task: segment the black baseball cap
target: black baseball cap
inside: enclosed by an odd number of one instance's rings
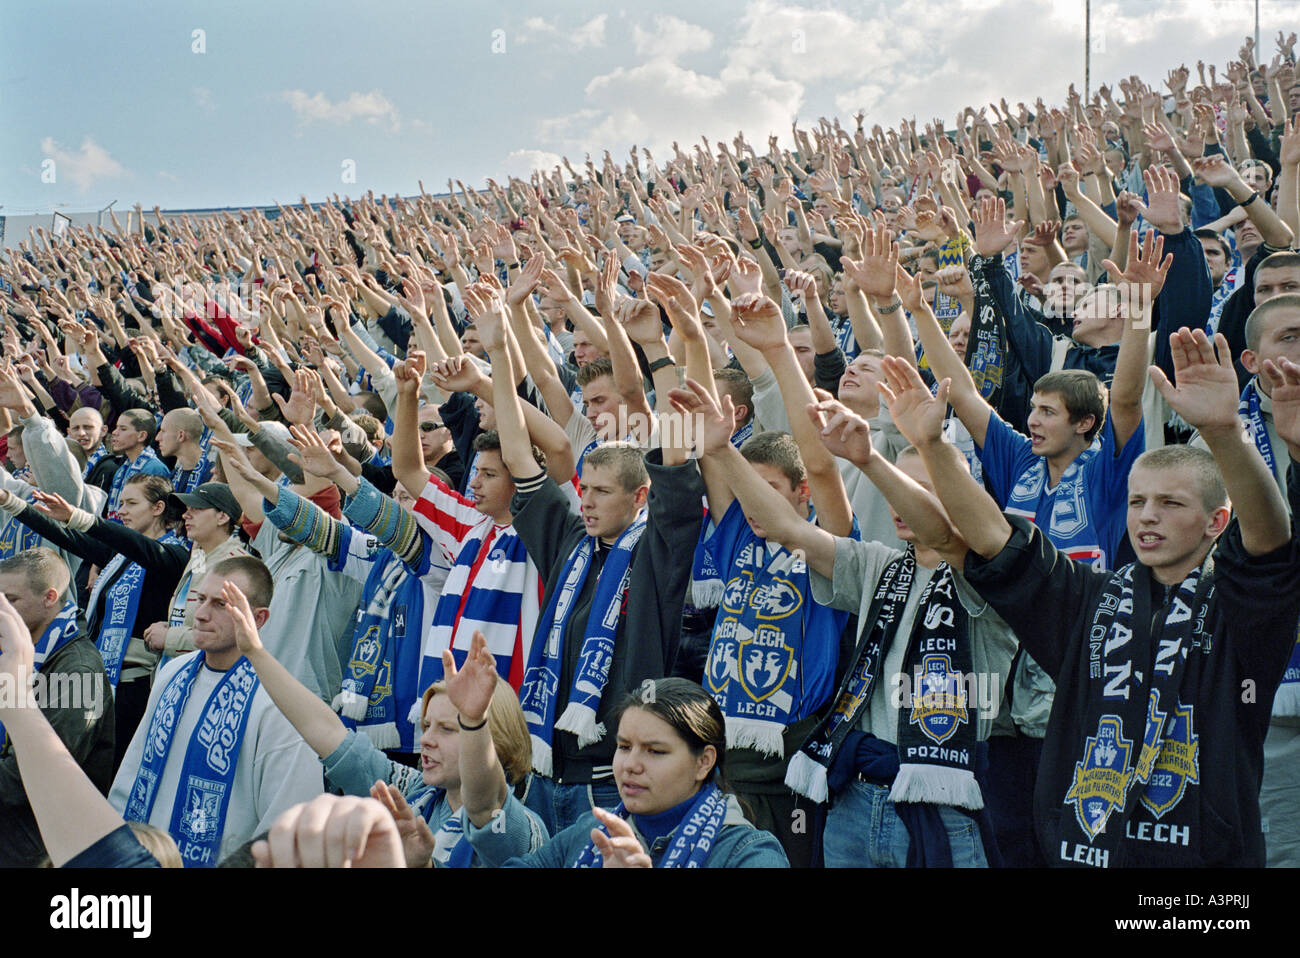
[[[231,517],[233,528],[238,525],[243,511],[226,483],[209,482],[201,484],[191,493],[172,493],[171,498],[186,507],[201,508],[217,508]]]

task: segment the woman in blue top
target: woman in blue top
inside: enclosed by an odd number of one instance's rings
[[[445,680],[429,687],[423,694],[419,770],[391,760],[370,742],[365,733],[348,729],[332,708],[297,680],[267,651],[254,632],[240,636],[240,650],[249,660],[274,703],[321,758],[329,783],[350,795],[371,795],[386,804],[397,821],[409,867],[470,867],[479,863],[473,846],[464,839],[465,823],[491,831],[507,855],[525,855],[541,847],[548,837],[544,826],[534,813],[527,811],[509,786],[525,779],[531,764],[531,747],[526,723],[514,691],[497,675],[495,661],[481,633],[476,633],[466,663],[458,672],[449,651],[444,653]]]
[[[721,790],[721,768],[726,749],[724,717],[714,698],[696,683],[681,678],[665,678],[646,683],[624,701],[619,715],[614,775],[622,801],[613,813],[598,808],[564,830],[541,850],[522,857],[509,857],[493,828],[469,827],[467,836],[484,864],[501,864],[511,867],[788,867],[787,857],[775,836],[755,828],[746,820],[735,797]]]

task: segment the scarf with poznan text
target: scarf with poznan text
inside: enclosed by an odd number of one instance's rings
[[[983,807],[982,793],[975,779],[976,723],[967,695],[965,678],[972,670],[969,617],[956,592],[954,574],[946,562],[938,565],[921,595],[904,657],[903,674],[894,678],[894,695],[904,686],[907,692],[899,697],[898,739],[899,767],[889,797],[892,802],[946,805],[976,810]],[[879,677],[878,672],[896,639],[917,572],[914,548],[910,545],[905,553],[887,565],[878,582],[867,621],[852,662],[833,701],[835,705],[791,760],[785,782],[795,791],[824,803],[828,797],[827,775],[847,736],[873,695]]]

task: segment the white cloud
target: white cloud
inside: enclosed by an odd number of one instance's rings
[[[521,149],[510,152],[506,157],[501,170],[505,175],[528,179],[534,171],[541,170],[549,171],[561,164],[561,156],[555,153],[536,149]]]
[[[157,174],[159,178],[163,179],[170,182],[177,183],[181,182],[179,177],[167,171],[159,171]]]
[[[400,120],[397,108],[378,90],[367,93],[353,92],[343,99],[331,102],[322,92],[310,96],[302,90],[291,90],[280,93],[281,99],[287,102],[302,123],[320,122],[335,123],[347,123],[360,118],[373,125],[386,125],[393,133],[400,129]]]
[[[63,149],[50,136],[42,139],[41,148],[44,155],[54,160],[56,177],[67,177],[83,192],[88,191],[98,180],[123,175],[126,170],[88,135],[83,141],[79,150],[74,152]]]
[[[209,110],[214,108],[214,104],[212,91],[206,87],[201,86],[193,88],[192,94],[196,105],[202,109]]]
[[[605,43],[605,31],[608,18],[607,14],[600,14],[571,29],[561,27],[554,22],[535,16],[525,19],[522,25],[522,32],[516,37],[515,42],[521,45],[539,41],[544,38],[567,41],[573,48],[579,49],[603,47]]]
[[[740,128],[751,142],[762,145],[773,131],[786,139],[793,115],[806,127],[820,115],[838,115],[847,126],[857,108],[867,109],[867,123],[893,128],[903,116],[924,122],[941,115],[948,126],[967,103],[977,107],[1005,96],[1012,105],[1042,96],[1050,106],[1062,103],[1071,80],[1083,91],[1083,5],[1073,0],[867,0],[853,14],[839,9],[807,9],[787,0],[754,0],[724,34],[672,16],[658,16],[631,31],[635,58],[588,81],[582,101],[567,114],[543,118],[536,126],[538,144],[574,155],[608,149],[617,155],[633,142],[660,151],[675,138],[685,146],[706,132],[710,139],[729,139]],[[1221,65],[1235,56],[1249,18],[1234,21],[1212,0],[1092,0],[1092,88],[1135,72],[1154,85],[1181,61],[1194,71],[1197,58]],[[682,57],[710,51],[714,66],[694,70],[681,65]]]
[[[632,36],[636,54],[642,57],[675,60],[689,53],[704,52],[712,46],[713,34],[705,28],[682,20],[671,15],[656,15],[652,30],[645,30],[638,24],[634,25]]]

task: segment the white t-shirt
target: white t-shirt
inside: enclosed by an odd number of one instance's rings
[[[273,703],[268,693],[259,686],[251,703],[235,769],[218,856],[219,861],[268,828],[285,811],[324,792],[322,770],[315,753]],[[199,669],[175,729],[148,824],[169,832],[186,752],[208,699],[225,674],[205,666]],[[120,812],[124,812],[139,768],[150,723],[159,698],[173,676],[190,663],[196,652],[174,658],[161,668],[152,689],[145,715],[127,750],[109,793],[110,804]]]

